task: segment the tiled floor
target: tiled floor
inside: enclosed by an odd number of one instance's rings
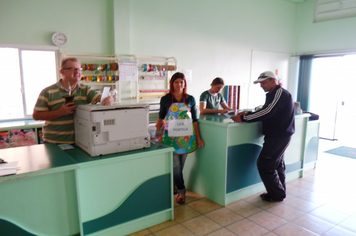
[[[242,235],[247,236],[272,235],[289,236],[300,235],[307,236],[311,235],[340,236],[356,236],[356,159],[347,158],[324,153],[323,151],[343,145],[334,141],[320,140],[319,159],[316,168],[305,172],[303,178],[294,180],[287,183],[287,197],[283,202],[275,203],[263,202],[257,194],[227,205],[223,207],[191,191],[187,192],[186,205],[175,205],[175,219],[140,231],[130,235],[132,236],[150,235],[163,236],[187,236],[194,235],[225,236]]]

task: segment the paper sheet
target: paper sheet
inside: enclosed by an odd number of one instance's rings
[[[193,134],[193,129],[192,120],[190,119],[178,119],[176,120],[171,120],[169,121],[168,130],[168,136],[171,137],[190,136]]]
[[[236,122],[231,119],[225,119],[224,118],[223,123],[233,123]]]
[[[13,162],[5,163],[0,164],[0,176],[10,175],[18,173],[17,172],[18,166],[18,162],[16,161]]]
[[[105,98],[109,96],[110,88],[111,87],[104,87],[103,90],[101,97],[101,101],[99,102],[103,103],[102,102]]]
[[[71,145],[69,144],[68,144],[59,144],[61,145],[57,145],[63,150],[70,150],[75,148]]]

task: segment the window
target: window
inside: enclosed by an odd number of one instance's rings
[[[356,84],[355,78],[356,70],[355,66],[356,62],[356,54],[352,55],[327,56],[316,57],[313,61],[311,86],[310,95],[310,111],[319,115],[320,125],[320,132],[319,136],[322,138],[349,142],[354,144],[354,138],[356,131],[356,125],[354,121],[356,120],[356,113],[354,112],[356,105],[356,94],[354,91]]]
[[[55,50],[37,50],[12,47],[0,47],[0,83],[1,87],[0,104],[0,120],[11,120],[32,118],[33,109],[41,90],[57,81],[56,52]]]
[[[354,17],[356,16],[356,0],[316,0],[315,14],[314,18],[314,22],[319,22],[323,21],[339,19],[343,18]]]

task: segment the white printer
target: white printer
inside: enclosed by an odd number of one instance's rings
[[[108,106],[100,105],[79,105],[76,110],[74,123],[75,127],[75,144],[92,156],[96,156],[127,151],[145,148],[150,148],[150,137],[148,133],[148,125],[149,121],[148,116],[149,108],[149,104],[131,103]]]

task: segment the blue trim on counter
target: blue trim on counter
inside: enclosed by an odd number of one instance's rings
[[[171,178],[170,174],[163,174],[165,175],[158,176],[148,180],[141,185],[135,190],[132,193],[119,207],[112,212],[106,215],[96,219],[89,221],[83,223],[83,229],[84,235],[86,235],[102,230],[127,222],[136,219],[171,208],[171,198],[170,191],[161,186],[171,186]]]
[[[303,162],[302,161],[298,161],[298,162],[286,165],[286,174],[296,171],[302,170],[303,164]]]
[[[257,168],[257,160],[262,149],[263,148],[259,146],[254,144],[241,144],[243,145],[232,146],[228,148],[227,163],[227,168],[226,191],[227,194],[235,191],[252,185],[257,184],[262,182]],[[302,169],[303,165],[302,161],[298,161],[298,162],[286,165],[286,173],[297,171]]]
[[[320,137],[316,136],[312,138],[307,145],[307,149],[305,155],[305,163],[307,163],[317,161],[318,153],[319,138]]]
[[[257,160],[262,147],[254,144],[244,144],[240,145],[228,147],[227,163],[227,167],[226,194],[248,186],[261,182],[257,168],[256,163]]]
[[[13,236],[34,236],[36,235],[32,234],[16,225],[6,220],[2,219],[0,219],[0,235]]]

